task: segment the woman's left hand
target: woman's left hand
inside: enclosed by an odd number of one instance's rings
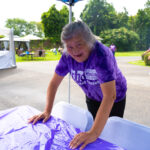
[[[69,145],[71,149],[75,149],[76,148],[80,145],[81,145],[80,150],[83,150],[87,144],[94,142],[98,137],[97,136],[95,133],[89,131],[87,132],[82,132],[74,136],[73,140],[71,141]]]

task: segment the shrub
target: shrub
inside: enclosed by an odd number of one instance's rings
[[[101,41],[106,45],[111,45],[113,43],[116,45],[117,49],[117,51],[127,51],[136,50],[136,45],[139,40],[139,38],[138,34],[133,31],[127,29],[123,27],[122,28],[116,29],[106,30],[100,33],[100,37],[104,40]]]
[[[5,36],[4,35],[0,35],[0,38],[4,38]]]
[[[150,53],[149,53],[145,55],[144,56],[144,61],[146,66],[150,66]]]
[[[141,56],[142,60],[143,62],[144,60],[144,54],[145,56],[144,52]]]
[[[144,61],[144,56],[149,53],[150,55],[150,49],[146,50],[141,56],[142,60]]]

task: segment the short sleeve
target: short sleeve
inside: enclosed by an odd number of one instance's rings
[[[55,69],[55,71],[58,75],[63,76],[67,75],[68,71],[69,72],[67,60],[67,56],[64,54],[63,54],[60,59]]]
[[[98,78],[101,84],[107,82],[112,81],[116,79],[116,62],[115,58],[112,54],[110,50],[106,47],[104,47],[103,52],[104,53],[101,53],[97,52],[100,54],[97,54],[96,70],[98,75]]]

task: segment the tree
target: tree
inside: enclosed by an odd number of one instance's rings
[[[124,12],[121,12],[117,14],[117,18],[115,19],[117,19],[117,23],[116,27],[118,28],[122,27],[129,28],[128,22],[129,20],[128,12],[127,12],[126,8],[124,8]]]
[[[37,22],[33,21],[29,23],[34,26],[33,30],[34,28],[33,32],[33,35],[37,36],[42,38],[44,35],[43,31],[42,24],[41,22]]]
[[[110,46],[113,42],[116,46],[118,51],[129,51],[134,50],[136,49],[136,45],[139,40],[139,38],[138,34],[137,34],[133,31],[129,30],[124,27],[122,27],[118,29],[112,29],[106,30],[99,35],[102,37],[103,41],[103,43],[107,45],[108,46]]]
[[[147,0],[146,4],[145,5],[146,8],[150,8],[150,0]]]
[[[99,33],[105,30],[110,29],[116,28],[117,24],[117,14],[113,6],[113,5],[110,4],[105,1],[107,0],[90,0],[88,4],[85,7],[83,11],[80,16],[83,21],[90,27],[94,34],[99,35]]]
[[[135,25],[136,27],[136,16],[129,16],[128,22],[128,26],[129,30],[131,30],[135,32],[136,32]]]
[[[60,36],[62,29],[65,25],[66,24],[67,24],[69,20],[68,13],[69,15],[69,11],[67,7],[65,6],[63,6],[63,7],[59,12],[56,8],[54,4],[48,11],[43,13],[41,19],[42,17],[42,22],[44,29],[45,37],[50,38],[50,40],[54,42],[55,43],[59,43],[60,41]]]
[[[14,35],[22,36],[25,35],[27,24],[27,22],[25,20],[17,18],[13,18],[15,19],[8,19],[6,22],[6,27],[9,28],[13,28],[14,30]]]
[[[143,10],[138,10],[138,12],[136,16],[135,27],[135,29],[138,34],[140,38],[140,40],[138,44],[138,48],[141,49],[145,50],[146,49],[150,46],[150,35],[149,37],[150,33],[150,8],[146,8]]]
[[[42,27],[41,23],[33,22],[28,22],[22,19],[16,18],[12,19],[8,19],[6,22],[6,27],[11,28],[15,29],[14,30],[14,35],[23,36],[30,34],[36,35],[40,37],[41,37],[43,33],[42,32]]]
[[[138,43],[137,48],[140,50],[144,50],[149,48],[150,46],[150,35],[149,37],[150,33],[150,0],[147,0],[146,5],[145,3],[145,8],[143,9],[139,9],[136,15],[134,16],[130,16],[129,19],[128,23],[131,30],[135,31],[139,36],[140,39]]]

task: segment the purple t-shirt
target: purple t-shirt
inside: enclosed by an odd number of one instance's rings
[[[126,81],[125,77],[122,74],[117,65],[115,58],[109,48],[103,45],[102,43],[96,42],[90,54],[89,58],[85,61],[81,63],[80,63],[75,60],[69,55],[64,53],[61,58],[57,66],[56,67],[55,71],[58,75],[63,76],[67,75],[68,71],[70,73],[73,79],[82,89],[85,92],[86,96],[97,101],[101,101],[103,97],[102,90],[101,92],[100,84],[114,80],[116,81],[116,98],[115,102],[117,102],[121,100],[125,97],[127,88]]]
[[[111,45],[110,48],[112,51],[113,52],[117,51],[116,50],[116,46],[115,45]]]

